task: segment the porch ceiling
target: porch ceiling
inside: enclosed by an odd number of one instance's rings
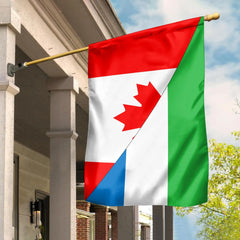
[[[79,36],[81,36],[81,39],[85,46],[87,46],[91,43],[100,41],[104,40],[104,36],[103,35],[99,29],[96,29],[96,23],[92,17],[89,13],[89,11],[84,3],[84,1],[80,0],[71,0],[71,4],[69,4],[69,1],[63,0],[54,0],[55,4],[61,9],[61,13],[62,13]]]
[[[47,81],[48,77],[38,66],[32,66],[31,71],[21,71],[16,74],[16,85],[20,88],[20,92],[15,99],[15,140],[36,151],[49,157],[49,139],[46,135],[46,132],[49,131],[50,119],[49,112],[50,114],[49,105],[49,94],[47,88]],[[79,136],[77,140],[77,162],[84,161],[86,143],[88,120],[88,114],[78,105],[76,105],[76,130]],[[20,62],[29,60],[27,56],[17,47],[16,54],[16,59]]]
[[[125,34],[125,31],[122,26],[116,14],[113,9],[109,0],[100,1],[98,0],[72,0],[70,5],[69,3],[70,1],[62,0],[54,0],[54,2],[58,7],[61,11],[61,12],[65,17],[80,37],[84,44],[87,46],[92,43],[93,43]]]
[[[87,46],[92,43],[119,36],[125,33],[108,0],[37,0],[13,0],[15,10],[21,19],[22,27],[22,33],[17,35],[17,40],[16,63],[20,63],[25,62],[70,50]],[[76,130],[79,136],[77,140],[77,161],[80,167],[84,159],[86,143],[88,122],[88,102],[87,63],[87,52],[40,64],[37,66],[32,66],[22,71],[17,72],[15,79],[18,86],[21,92],[16,96],[15,129],[15,140],[40,153],[49,156],[49,138],[45,135],[49,128],[49,98],[46,81],[49,78],[73,76],[78,81],[79,87],[79,93],[77,97],[76,116]]]

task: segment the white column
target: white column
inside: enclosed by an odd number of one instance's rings
[[[75,131],[75,115],[76,103],[75,99],[78,92],[78,87],[75,81],[71,76],[67,78],[55,79],[49,79],[48,86],[50,93],[50,130],[47,134],[50,138],[50,239],[65,240],[76,240],[76,143],[77,135]]]
[[[7,240],[12,240],[13,234],[12,220],[13,206],[13,158],[14,136],[14,97],[20,90],[14,85],[14,78],[9,77],[7,74],[7,63],[15,63],[15,44],[16,32],[20,32],[20,21],[16,13],[12,10],[10,1],[4,0],[6,1],[0,0],[0,72],[0,239]]]
[[[138,238],[138,206],[124,206],[122,207],[118,207],[118,240],[137,240]]]

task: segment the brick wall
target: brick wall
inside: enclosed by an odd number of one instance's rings
[[[87,218],[77,218],[76,236],[76,239],[79,240],[89,240],[89,226],[90,228],[89,219]],[[90,203],[88,202],[82,201],[78,201],[77,204],[77,209],[83,210],[89,212],[90,210]]]
[[[107,240],[108,238],[108,208],[103,206],[96,206],[95,209],[95,240]]]
[[[148,226],[142,225],[141,228],[141,240],[150,240],[150,226]]]

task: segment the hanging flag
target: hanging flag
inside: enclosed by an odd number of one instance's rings
[[[89,125],[85,165],[85,199],[93,203],[110,206],[143,205],[193,206],[207,201],[208,175],[208,153],[205,123],[204,102],[204,19],[199,17],[126,35],[113,39],[89,45]]]

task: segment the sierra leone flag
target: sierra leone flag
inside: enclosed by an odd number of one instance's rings
[[[207,201],[208,175],[208,153],[205,123],[204,102],[204,22],[203,18],[195,18],[127,35],[97,43],[89,46],[89,125],[85,165],[85,199],[93,203],[112,206],[135,205],[155,205],[188,206],[200,204]]]

